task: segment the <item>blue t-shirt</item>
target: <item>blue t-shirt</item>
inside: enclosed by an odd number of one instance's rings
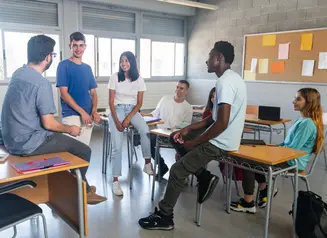
[[[55,114],[56,110],[51,83],[38,72],[34,69],[25,65],[17,70],[13,74],[4,99],[1,116],[2,132],[3,141],[10,154],[21,155],[28,155],[40,146],[52,132],[47,130],[42,126],[41,115]]]
[[[279,144],[282,146],[299,150],[305,151],[307,154],[297,159],[298,163],[298,170],[305,170],[308,162],[312,153],[314,147],[317,134],[317,130],[316,126],[311,118],[301,117],[296,121],[290,129],[287,136],[282,144]],[[293,160],[288,162],[288,164],[293,165],[296,163]]]
[[[84,63],[80,64],[77,64],[68,59],[59,63],[57,70],[57,87],[68,87],[68,92],[75,102],[89,114],[91,114],[92,108],[92,98],[90,94],[91,89],[97,88],[96,82],[90,66]],[[75,115],[79,115],[79,113],[77,112],[67,104],[66,104],[61,97],[62,115],[64,117]]]

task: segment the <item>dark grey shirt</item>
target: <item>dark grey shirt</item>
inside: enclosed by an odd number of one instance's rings
[[[56,113],[56,108],[54,102],[52,87],[50,82],[34,69],[25,65],[17,70],[16,70],[11,79],[3,104],[1,116],[2,134],[4,143],[10,154],[23,155],[28,155],[40,146],[52,132],[47,130],[42,126],[41,115],[52,114]]]

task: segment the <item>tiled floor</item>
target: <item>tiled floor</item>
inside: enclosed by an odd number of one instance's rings
[[[196,186],[186,186],[177,204],[175,211],[175,231],[144,231],[138,225],[138,219],[149,214],[162,196],[165,188],[165,180],[156,191],[154,204],[151,200],[151,181],[148,176],[142,173],[143,163],[141,159],[134,165],[134,188],[129,191],[127,176],[127,157],[124,155],[124,176],[120,179],[125,194],[123,198],[116,198],[111,191],[111,185],[110,170],[107,177],[101,175],[102,132],[97,128],[93,134],[91,145],[93,152],[91,165],[87,174],[90,184],[96,185],[100,194],[108,196],[108,201],[98,205],[88,207],[89,221],[89,238],[114,238],[118,237],[129,238],[183,238],[226,238],[263,237],[263,231],[265,210],[259,210],[256,215],[233,213],[227,214],[224,209],[224,201],[223,184],[221,179],[213,195],[203,206],[202,227],[197,227],[194,222],[196,193]],[[291,237],[292,225],[292,219],[288,212],[291,207],[292,196],[291,189],[291,182],[286,179],[278,179],[279,195],[273,200],[272,217],[270,224],[269,238]],[[47,218],[49,237],[54,238],[73,238],[78,237],[76,233],[50,210],[47,206],[41,205]],[[326,199],[327,195],[326,173],[322,158],[318,163],[310,182],[313,191],[321,195]],[[43,238],[42,219],[24,223],[18,226],[18,238]],[[174,152],[170,149],[163,149],[162,154],[169,164],[174,163]],[[221,177],[216,161],[209,164],[209,170]],[[12,237],[12,230],[0,232],[0,238],[7,238]],[[300,181],[300,188],[304,189],[304,184]],[[236,198],[236,192],[233,187],[233,197]],[[142,151],[138,150],[139,159]]]

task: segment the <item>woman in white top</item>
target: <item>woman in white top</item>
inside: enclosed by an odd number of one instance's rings
[[[112,75],[109,81],[109,100],[110,112],[109,125],[112,141],[112,168],[113,184],[112,189],[114,194],[121,197],[123,193],[118,181],[118,177],[121,176],[122,156],[123,131],[131,124],[140,132],[142,152],[145,160],[145,165],[143,171],[149,175],[153,175],[151,160],[150,139],[150,135],[149,128],[139,112],[143,102],[143,95],[146,88],[143,77],[142,79],[139,74],[135,57],[133,53],[129,52],[124,52],[120,57],[120,63],[119,72]]]

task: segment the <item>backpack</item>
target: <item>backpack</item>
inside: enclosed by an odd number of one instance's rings
[[[299,191],[299,195],[297,199],[297,208],[295,229],[297,234],[299,238],[327,238],[327,204],[322,200],[321,196],[318,195],[310,191]],[[294,215],[292,210],[290,214]]]

